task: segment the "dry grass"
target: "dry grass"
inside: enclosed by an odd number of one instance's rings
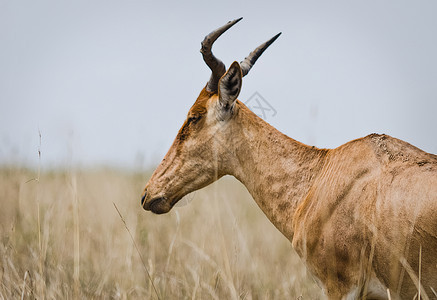
[[[107,170],[66,172],[43,172],[38,180],[27,181],[37,176],[36,172],[14,169],[0,169],[0,299],[74,299],[78,298],[153,299],[157,298],[144,267],[148,270],[161,299],[322,299],[321,291],[306,272],[305,268],[287,240],[280,234],[261,212],[243,186],[232,178],[226,178],[192,195],[190,203],[175,208],[168,214],[159,216],[143,211],[140,206],[140,194],[148,176]],[[144,259],[145,267],[123,223],[114,207],[113,202],[117,205],[127,224]]]

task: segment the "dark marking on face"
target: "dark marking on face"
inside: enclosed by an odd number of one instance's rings
[[[206,104],[208,100],[214,94],[205,90],[207,89],[203,89],[200,94],[196,101],[189,111],[187,119],[179,131],[177,136],[177,140],[181,143],[186,140],[192,132],[196,130],[196,127],[199,127],[204,119],[205,114],[206,115],[207,111]]]
[[[285,211],[291,207],[291,203],[287,201],[286,201],[284,202],[283,202],[278,205],[278,209],[281,211]]]

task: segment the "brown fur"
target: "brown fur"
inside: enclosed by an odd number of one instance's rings
[[[152,176],[145,189],[143,207],[158,213],[166,213],[182,196],[209,184],[226,174],[232,175],[242,182],[269,219],[291,242],[310,270],[319,281],[330,299],[351,299],[365,297],[369,299],[387,299],[388,288],[392,299],[412,299],[420,287],[423,300],[435,297],[431,288],[437,291],[437,156],[425,152],[403,141],[384,135],[373,134],[347,143],[335,149],[320,149],[302,144],[282,134],[250,111],[243,103],[236,101],[233,106],[228,121],[216,116],[221,115],[218,95],[206,92],[205,88],[189,112],[188,117],[169,151]],[[419,257],[421,261],[421,271],[419,283]]]

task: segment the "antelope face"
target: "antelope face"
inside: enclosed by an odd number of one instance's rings
[[[241,18],[230,22],[209,34],[202,43],[201,52],[206,63],[212,70],[211,78],[188,113],[187,118],[178,133],[171,147],[145,187],[142,197],[141,202],[143,208],[157,214],[166,213],[186,194],[206,186],[226,174],[227,152],[227,147],[231,147],[232,141],[232,132],[234,127],[238,126],[237,122],[233,122],[238,111],[237,98],[241,89],[242,77],[247,74],[257,59],[272,42],[277,38],[279,34],[257,48],[241,64],[234,62],[227,71],[224,64],[213,55],[211,51],[212,44],[220,35],[240,20]]]
[[[143,208],[158,214],[165,213],[169,211],[177,201],[187,194],[214,181],[214,177],[218,177],[213,166],[212,161],[213,150],[210,144],[213,137],[210,129],[214,126],[213,116],[208,114],[208,110],[213,111],[215,97],[204,89],[189,112],[172,145],[162,161],[155,171],[147,184],[142,197],[142,204]]]
[[[223,166],[226,155],[224,146],[225,138],[233,125],[233,118],[237,109],[235,102],[241,87],[242,72],[239,64],[235,62],[221,80],[220,86],[225,84],[229,86],[231,91],[224,87],[218,95],[203,89],[198,98],[190,110],[171,147],[147,184],[142,197],[142,204],[143,208],[159,214],[168,212],[182,197],[213,182],[224,175]],[[225,96],[229,93],[233,94],[229,101],[225,101]]]

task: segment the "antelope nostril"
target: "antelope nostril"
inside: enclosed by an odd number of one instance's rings
[[[144,191],[144,193],[141,199],[141,204],[144,208],[145,200],[147,195],[147,191]]]

